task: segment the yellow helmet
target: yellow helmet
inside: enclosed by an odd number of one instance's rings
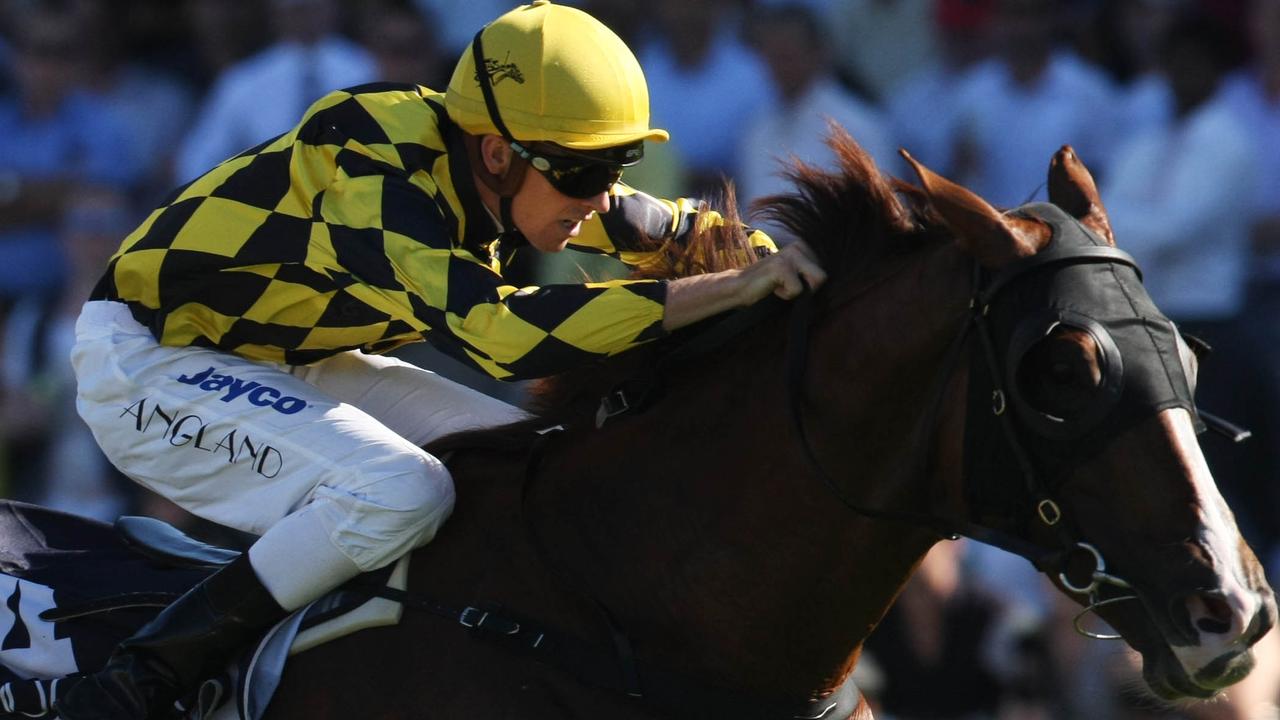
[[[499,134],[526,142],[545,141],[576,150],[594,150],[639,144],[645,140],[664,142],[670,138],[667,131],[649,127],[649,100],[647,86],[639,63],[620,37],[586,12],[542,0],[535,0],[501,16],[480,31],[455,68],[445,96],[447,113],[463,130],[474,135]],[[487,79],[476,72],[476,57],[482,55]],[[486,105],[485,90],[491,88],[494,108]]]

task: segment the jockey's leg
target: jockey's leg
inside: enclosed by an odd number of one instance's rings
[[[312,365],[293,367],[292,373],[337,399],[362,409],[387,427],[420,447],[447,434],[465,430],[502,425],[525,419],[529,416],[523,410],[432,372],[395,358],[351,351],[328,358]]]
[[[80,383],[79,409],[110,459],[131,477],[204,518],[262,536],[240,561],[216,573],[172,605],[116,651],[107,668],[70,689],[58,703],[63,718],[143,718],[160,713],[228,659],[247,638],[362,571],[377,569],[432,538],[452,509],[453,486],[444,465],[368,413],[308,383],[282,366],[253,362],[204,349],[160,347],[119,305],[92,302],[86,309],[73,358]],[[378,384],[383,363],[346,363],[329,369],[329,384],[342,392]]]

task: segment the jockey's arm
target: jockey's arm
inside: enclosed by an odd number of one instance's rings
[[[804,284],[816,289],[826,279],[826,274],[820,266],[812,250],[801,242],[794,242],[780,251],[744,268],[682,278],[670,281],[667,288],[663,326],[666,331],[671,331],[728,310],[750,305],[773,293],[785,299],[792,299],[803,292]]]
[[[619,182],[611,189],[610,210],[592,221],[583,224],[580,235],[569,242],[569,249],[610,255],[631,267],[644,267],[659,250],[662,241],[669,241],[684,246],[700,224],[717,225],[725,221],[718,212],[693,199],[683,198],[672,200],[653,197]],[[765,233],[748,228],[748,243],[762,253],[773,253],[777,247]]]

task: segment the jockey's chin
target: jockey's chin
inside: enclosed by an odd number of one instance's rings
[[[556,253],[565,249],[570,240],[579,236],[582,230],[583,222],[591,217],[587,215],[574,218],[558,218],[539,227],[533,232],[522,231],[532,247],[542,252],[551,253]]]
[[[580,236],[584,222],[590,221],[597,212],[605,212],[610,208],[609,192],[603,191],[588,198],[573,198],[562,193],[552,186],[539,172],[531,171],[526,173],[524,182],[513,200],[512,211],[515,224],[533,247],[540,251],[553,253],[561,251],[571,239]]]

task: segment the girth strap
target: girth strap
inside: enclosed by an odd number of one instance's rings
[[[634,701],[675,717],[702,720],[711,717],[731,717],[746,720],[812,720],[849,717],[857,707],[861,697],[851,674],[839,688],[820,699],[795,701],[749,696],[740,691],[710,686],[639,660],[635,661],[636,677],[644,692],[635,697],[617,672],[617,659],[612,649],[583,642],[567,635],[550,630],[501,608],[480,605],[458,606],[412,592],[386,587],[368,589],[375,595],[402,603],[408,608],[419,610],[466,627],[478,639],[494,643],[510,652],[565,671],[583,683],[632,697]]]

